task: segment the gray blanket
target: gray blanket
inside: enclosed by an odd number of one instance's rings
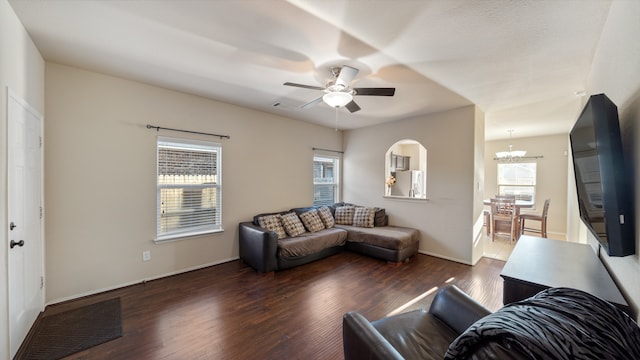
[[[528,299],[508,305],[496,312],[476,322],[453,342],[445,355],[445,359],[469,359],[502,358],[506,355],[513,359],[640,359],[640,328],[628,315],[609,303],[579,290],[564,288],[553,288],[544,291]]]

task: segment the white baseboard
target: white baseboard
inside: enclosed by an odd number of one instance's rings
[[[239,259],[239,256],[211,263],[198,265],[193,267],[183,269],[172,272],[159,275],[148,278],[141,279],[104,288],[94,290],[78,294],[71,296],[53,300],[45,303],[45,307],[51,305],[84,297],[118,289],[125,287],[159,279],[188,272],[205,268],[212,266],[234,261]]]
[[[440,254],[419,250],[418,252],[422,254],[423,254],[440,258],[447,260],[456,262],[461,263],[467,265],[474,265],[470,263],[471,262],[461,260],[456,258],[445,256],[444,256]]]

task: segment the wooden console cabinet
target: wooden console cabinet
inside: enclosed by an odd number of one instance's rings
[[[522,235],[502,271],[500,276],[504,279],[503,294],[503,303],[506,304],[524,299],[550,287],[569,287],[585,291],[610,302],[629,314],[631,309],[614,282],[590,245]]]

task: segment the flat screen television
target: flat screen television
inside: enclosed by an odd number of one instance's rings
[[[630,186],[630,175],[625,167],[617,108],[615,104],[602,93],[590,97],[570,133],[570,137],[580,215],[583,222],[610,256],[627,256],[635,253],[635,234],[632,210],[632,194]]]

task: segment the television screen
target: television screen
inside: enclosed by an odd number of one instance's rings
[[[631,194],[624,162],[617,107],[603,94],[591,96],[571,131],[570,135],[580,217],[595,237],[610,256],[627,256],[635,253],[635,241],[633,223],[633,217],[631,213]]]

